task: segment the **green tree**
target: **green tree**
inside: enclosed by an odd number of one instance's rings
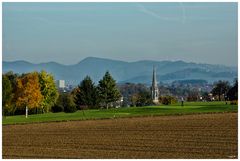
[[[233,100],[238,100],[238,82],[237,78],[234,82],[234,84],[229,90],[227,93],[227,97],[230,98],[228,99],[232,101]]]
[[[11,83],[12,89],[14,92],[16,90],[17,82],[16,81],[19,76],[18,74],[14,73],[11,71],[8,72],[4,74],[7,78],[8,76],[8,80],[9,79]]]
[[[145,106],[153,104],[152,103],[151,94],[149,90],[148,91],[146,90],[142,91],[141,90],[138,94],[137,104],[135,105],[140,106]]]
[[[10,81],[6,75],[2,75],[2,102],[3,116],[4,116],[11,111],[11,101],[13,96],[12,91],[12,86]]]
[[[115,102],[120,99],[121,95],[116,85],[116,82],[112,77],[108,71],[107,71],[103,77],[99,82],[98,88],[100,100],[103,105],[108,109],[109,105]]]
[[[118,87],[122,96],[123,96],[123,106],[125,106],[125,107],[130,105],[132,106],[136,106],[136,103],[138,96],[139,93],[145,91],[149,91],[149,88],[145,85],[140,83],[136,84],[132,83],[126,83],[124,84],[119,84]]]
[[[10,102],[9,101],[10,105],[9,103],[7,107],[6,105],[6,110],[5,110],[7,115],[14,115],[15,112],[17,108],[16,105],[15,99],[13,99],[14,97],[17,85],[17,78],[19,78],[19,75],[15,73],[14,73],[11,71],[8,72],[3,75],[6,76],[9,80],[11,82],[12,92],[12,96],[11,94],[12,98]]]
[[[42,107],[44,112],[49,112],[51,110],[52,106],[54,106],[57,100],[58,96],[59,96],[58,91],[55,84],[54,77],[50,74],[45,71],[41,71],[38,75],[39,77],[39,81],[40,85],[41,93],[43,97],[41,104]]]
[[[222,80],[218,81],[218,82],[214,84],[214,86],[212,90],[212,94],[215,95],[219,96],[218,97],[218,100],[221,101],[221,94],[222,96],[224,93],[225,97],[228,90],[229,90],[230,86],[228,81],[223,81]]]
[[[137,104],[139,98],[139,94],[137,93],[133,94],[130,98],[131,104],[131,106],[135,107]]]
[[[76,105],[79,107],[87,106],[89,109],[89,107],[92,108],[97,106],[98,104],[98,100],[97,89],[94,84],[90,77],[88,76],[86,76],[82,82],[78,85],[78,89],[76,90],[75,101]]]
[[[74,99],[72,95],[69,93],[61,93],[60,92],[59,97],[57,101],[56,106],[58,106],[58,108],[63,109],[64,112],[69,113],[76,112],[77,110],[75,102],[74,104]]]

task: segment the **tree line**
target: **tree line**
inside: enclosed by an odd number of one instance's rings
[[[116,82],[107,70],[105,74],[97,86],[93,83],[92,79],[87,75],[73,91],[69,93],[65,93],[58,91],[55,82],[53,75],[44,71],[40,72],[35,72],[27,73],[20,75],[10,72],[6,73],[2,75],[3,81],[2,85],[3,97],[2,105],[3,109],[3,115],[14,115],[28,113],[33,114],[37,113],[58,112],[73,112],[87,108],[100,108],[98,107],[107,108],[112,107],[117,105],[121,96],[120,92],[117,87]]]
[[[61,92],[57,89],[53,75],[44,71],[39,72],[32,72],[19,75],[12,72],[9,72],[2,75],[2,99],[3,115],[12,115],[25,114],[27,107],[30,114],[53,112],[73,112],[80,110],[98,108],[105,108],[107,109],[111,107],[122,106],[145,106],[153,104],[151,97],[150,88],[143,84],[125,83],[126,84],[117,85],[111,74],[107,71],[101,80],[96,85],[89,76],[86,76],[75,89],[68,93]],[[186,101],[201,101],[200,100],[210,101],[209,92],[200,92],[197,90],[187,90],[179,91],[179,88],[170,88],[159,86],[160,93],[159,102],[166,105],[176,103],[183,95]],[[230,101],[238,99],[238,82],[236,78],[232,86],[228,81],[219,81],[214,83],[211,92],[214,97],[219,101],[228,100]],[[123,100],[119,99],[123,96]]]
[[[59,95],[52,75],[44,71],[40,71],[42,72],[37,72],[25,73],[21,75],[15,74],[12,71],[2,75],[2,98],[3,115],[9,115],[22,114],[25,112],[26,108],[29,109],[29,113],[43,113],[51,111],[51,107],[55,104],[57,100]]]

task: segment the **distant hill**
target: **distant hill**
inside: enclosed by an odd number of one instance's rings
[[[221,65],[200,64],[196,63],[189,63],[182,61],[147,61],[127,62],[115,60],[99,58],[92,57],[88,57],[76,64],[72,65],[63,65],[58,63],[52,62],[36,64],[31,63],[24,61],[17,61],[9,62],[3,61],[3,72],[12,71],[18,73],[24,73],[34,71],[38,71],[45,70],[51,73],[55,76],[55,79],[63,79],[72,84],[77,84],[88,74],[96,83],[102,78],[104,74],[107,70],[111,73],[115,80],[119,83],[131,82],[132,83],[143,83],[150,84],[151,82],[153,66],[157,67],[157,77],[158,81],[167,83],[172,82],[177,80],[200,79],[205,80],[211,82],[222,79],[223,80],[233,81],[234,78],[237,78],[237,67],[229,67]]]
[[[206,80],[196,79],[191,79],[193,80],[189,79],[187,80],[178,80],[171,83],[176,84],[180,84],[184,85],[188,84],[195,85],[202,85],[207,84],[207,81]]]

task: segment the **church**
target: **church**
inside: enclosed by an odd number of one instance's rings
[[[154,65],[153,69],[153,73],[152,82],[151,92],[152,100],[154,104],[158,104],[159,102],[159,98],[158,100],[159,96],[159,91],[157,83],[156,73],[156,69]]]

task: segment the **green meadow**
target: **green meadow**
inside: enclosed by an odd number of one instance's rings
[[[28,123],[47,122],[60,121],[83,120],[107,119],[112,119],[122,117],[133,117],[150,116],[173,115],[193,114],[208,113],[213,113],[234,112],[238,112],[238,106],[236,105],[225,104],[225,102],[185,102],[183,106],[179,103],[172,105],[149,106],[143,107],[127,107],[108,109],[109,110],[103,109],[95,109],[80,111],[73,113],[66,113],[62,112],[58,113],[51,113],[41,114],[29,115],[28,118],[25,118],[25,115],[11,116],[3,117],[3,125],[12,124],[21,124]]]

